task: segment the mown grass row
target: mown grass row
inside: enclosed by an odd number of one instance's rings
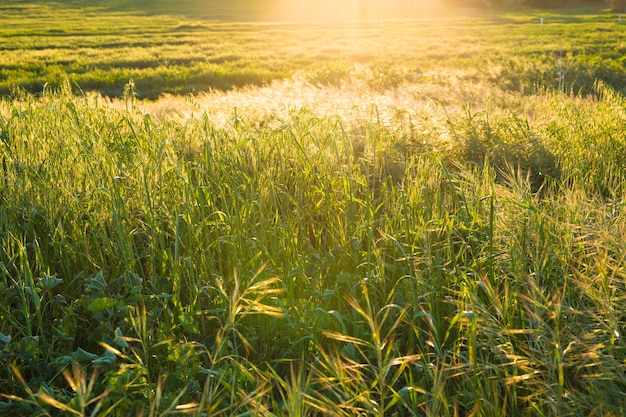
[[[290,109],[286,116],[256,116],[236,108],[225,125],[203,112],[187,120],[158,119],[142,111],[129,86],[124,100],[113,104],[99,97],[73,96],[69,88],[2,102],[0,113],[1,162],[0,185],[0,411],[6,415],[158,415],[187,412],[197,415],[502,415],[624,415],[625,359],[623,336],[626,306],[624,264],[626,228],[623,191],[625,160],[624,97],[597,83],[595,99],[552,93],[522,99],[508,110],[485,101],[476,109],[413,101],[404,108],[373,108],[369,118],[319,112],[315,106]]]

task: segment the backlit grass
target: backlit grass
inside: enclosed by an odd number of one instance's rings
[[[216,415],[262,414],[317,415],[544,415],[623,414],[624,370],[623,330],[624,176],[624,98],[598,83],[595,100],[547,92],[537,97],[476,94],[471,110],[450,90],[448,104],[434,102],[406,89],[357,95],[356,90],[287,83],[274,85],[272,99],[259,90],[219,93],[186,101],[187,113],[171,114],[166,103],[138,103],[131,92],[121,101],[72,96],[69,88],[2,102],[1,307],[1,409],[6,413],[124,415],[182,412]],[[304,102],[295,103],[290,91],[306,92]],[[509,108],[493,105],[500,100],[511,102]]]
[[[13,2],[4,6],[2,81],[6,94],[0,101],[0,415],[126,415],[453,416],[513,416],[624,415],[626,385],[624,341],[626,222],[624,187],[626,167],[626,101],[622,95],[621,30],[614,18],[600,9],[546,12],[514,10],[472,17],[358,22],[259,23],[258,9],[248,9],[250,23],[199,16],[196,2],[181,3],[178,11],[159,1],[148,10],[126,4]],[[216,2],[209,15],[240,12]]]

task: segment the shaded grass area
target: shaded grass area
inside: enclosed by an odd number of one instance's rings
[[[220,121],[196,102],[193,118],[155,118],[135,101],[131,84],[121,102],[73,95],[69,84],[35,98],[5,99],[0,106],[0,387],[0,412],[10,415],[98,414],[125,415],[187,411],[196,415],[487,415],[500,416],[622,414],[626,388],[624,342],[624,261],[626,228],[624,196],[626,100],[605,84],[596,83],[594,99],[553,92],[513,100],[507,109],[488,99],[470,106],[447,105],[417,98],[360,112],[322,111],[324,102],[285,110],[278,107],[260,115],[244,109],[223,108],[229,119]]]
[[[247,3],[233,3],[230,10],[236,18],[221,17],[219,4],[204,6],[206,14],[199,13],[200,3],[155,3],[149,8],[137,3],[99,4],[14,1],[2,6],[0,37],[0,94],[8,96],[20,89],[39,94],[46,85],[60,86],[67,76],[77,91],[97,91],[108,96],[119,97],[125,85],[132,77],[142,97],[153,99],[164,93],[191,93],[214,89],[225,90],[252,85],[264,85],[302,73],[314,82],[337,84],[363,80],[382,90],[422,79],[437,82],[452,75],[466,82],[485,81],[504,90],[531,94],[545,88],[555,88],[561,91],[590,94],[597,78],[619,91],[624,91],[623,32],[615,16],[598,8],[541,12],[515,9],[489,13],[476,11],[436,17],[418,14],[414,20],[380,19],[372,15],[327,21],[297,16],[262,22],[243,12]],[[258,5],[270,12],[272,1]],[[166,14],[174,5],[182,12]],[[538,25],[540,15],[547,24]]]

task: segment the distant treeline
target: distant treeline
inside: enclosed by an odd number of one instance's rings
[[[611,10],[618,12],[626,11],[626,0],[468,0],[442,0],[447,3],[450,3],[467,5],[468,3],[480,6],[499,6],[515,4],[524,5],[535,7],[548,8],[570,7],[593,6],[610,6]]]

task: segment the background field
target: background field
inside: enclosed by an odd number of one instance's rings
[[[255,3],[212,3],[209,9],[196,2],[89,2],[3,2],[1,8],[0,195],[0,415],[156,415],[507,416],[625,415],[626,411],[625,291],[626,215],[626,101],[624,93],[624,30],[613,14],[597,9],[483,11],[396,7],[383,10],[368,3],[358,16],[315,16],[281,5],[281,16],[267,12],[260,0]]]
[[[462,83],[483,81],[511,91],[533,92],[538,86],[589,93],[596,79],[601,79],[620,91],[624,89],[624,36],[616,16],[597,9],[577,9],[558,11],[493,12],[486,16],[473,9],[447,10],[401,6],[385,9],[363,6],[358,10],[335,11],[325,16],[324,3],[298,11],[280,3],[257,0],[244,2],[188,2],[156,3],[149,8],[142,2],[97,3],[11,2],[5,2],[0,8],[0,94],[7,95],[19,87],[33,93],[41,92],[46,84],[59,86],[67,76],[75,89],[94,90],[110,96],[120,96],[126,83],[132,77],[140,97],[155,99],[162,93],[188,93],[213,89],[226,90],[247,85],[266,85],[275,80],[303,74],[313,82],[338,84],[351,78],[361,78],[376,88],[394,87],[405,81],[445,82],[452,76]],[[416,20],[388,20],[399,14],[420,19]],[[263,18],[283,19],[270,23],[248,23]],[[540,15],[547,24],[539,26]],[[276,14],[275,9],[289,11]]]

